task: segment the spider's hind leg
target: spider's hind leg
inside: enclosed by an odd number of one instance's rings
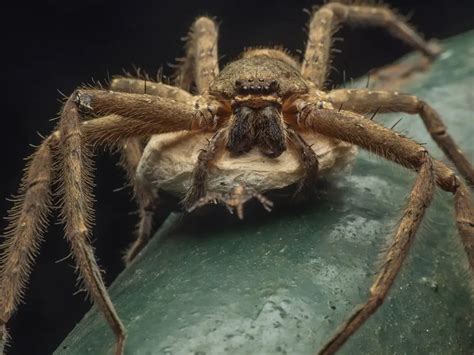
[[[219,72],[217,44],[218,36],[218,27],[214,20],[208,17],[199,17],[194,22],[189,32],[186,45],[186,55],[178,69],[176,76],[176,85],[185,90],[190,92],[193,81],[196,85],[198,94],[202,94],[208,89],[210,84]]]
[[[365,25],[378,26],[385,29],[394,36],[421,52],[429,58],[434,58],[440,53],[440,49],[436,46],[428,43],[399,16],[389,8],[385,6],[361,5],[351,5],[335,2],[330,2],[322,7],[312,15],[309,26],[309,35],[303,62],[302,67],[302,73],[305,78],[313,82],[318,88],[323,89],[327,78],[330,65],[331,49],[333,40],[332,35],[338,29],[339,25],[345,22],[358,25]]]

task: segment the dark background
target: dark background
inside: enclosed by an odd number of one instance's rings
[[[2,5],[2,48],[2,134],[0,140],[2,156],[1,197],[0,214],[4,215],[11,204],[3,199],[16,192],[25,158],[34,150],[28,145],[41,142],[37,132],[47,135],[56,123],[49,120],[56,117],[60,107],[58,90],[67,95],[79,84],[92,82],[92,78],[102,80],[113,74],[120,74],[123,68],[131,70],[135,64],[153,75],[160,66],[164,66],[164,73],[170,75],[172,71],[167,65],[183,54],[182,38],[197,15],[213,15],[221,22],[219,46],[221,65],[237,57],[244,47],[258,45],[282,45],[294,52],[304,49],[305,39],[303,28],[309,17],[301,9],[311,7],[316,1],[143,1],[139,2],[88,0],[75,1],[51,0],[28,4],[17,1]],[[9,354],[50,354],[89,308],[83,293],[74,295],[76,278],[71,258],[63,260],[69,253],[55,215],[32,275],[24,303],[8,325],[13,339]],[[123,173],[115,166],[117,158],[102,154],[97,160],[96,186],[96,226],[94,232],[95,247],[101,265],[106,271],[106,281],[108,285],[122,268],[121,253],[131,241],[132,231],[136,221],[129,191],[112,192],[124,184]],[[343,52],[335,57],[335,66],[349,78],[363,75],[371,68],[389,63],[408,51],[407,47],[378,29],[363,28],[353,31],[348,25],[337,34],[346,40],[338,46]],[[474,28],[473,0],[406,1],[390,1],[403,15],[412,14],[412,22],[428,38],[444,38]],[[331,77],[335,85],[341,81],[343,75],[333,72]]]

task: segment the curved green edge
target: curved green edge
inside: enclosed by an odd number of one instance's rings
[[[374,156],[361,153],[351,174],[320,184],[317,199],[310,204],[284,206],[269,214],[258,209],[250,209],[245,220],[240,222],[216,209],[204,216],[171,216],[136,261],[119,276],[110,288],[112,298],[128,332],[126,354],[311,354],[322,345],[354,308],[366,299],[381,251],[389,244],[389,235],[403,207],[406,196],[414,180],[414,174]],[[439,191],[398,279],[383,306],[344,347],[340,354],[469,354],[474,350],[474,306],[470,291],[467,261],[453,223],[452,195]],[[446,120],[450,130],[472,161],[474,154],[473,134],[474,31],[443,41],[446,50],[428,73],[420,74],[406,91],[419,95],[436,108]],[[102,316],[93,308],[62,343],[54,354],[113,354],[114,339]],[[441,152],[430,139],[419,119],[407,116],[396,128],[420,142],[425,142],[435,157],[445,160]],[[399,119],[400,115],[382,117],[387,125]]]

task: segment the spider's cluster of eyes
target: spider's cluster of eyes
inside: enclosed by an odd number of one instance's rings
[[[268,80],[261,78],[257,80],[251,78],[247,79],[249,80],[244,80],[240,79],[236,80],[235,85],[239,92],[274,92],[278,90],[279,86],[278,81],[274,79]]]

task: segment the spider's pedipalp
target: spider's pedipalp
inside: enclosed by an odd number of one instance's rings
[[[390,8],[383,6],[359,5],[351,5],[335,2],[331,2],[323,6],[312,15],[309,26],[309,35],[301,71],[304,77],[315,84],[317,88],[324,89],[330,65],[330,58],[332,42],[332,35],[343,22],[354,24],[377,26],[384,28],[394,36],[418,50],[426,56],[430,58],[434,58],[440,53],[440,49],[434,45],[428,43],[401,18],[394,13]]]
[[[387,159],[419,172],[419,174],[400,224],[395,234],[395,240],[385,257],[383,266],[379,272],[379,276],[371,289],[371,296],[368,302],[358,309],[355,312],[322,351],[323,354],[331,354],[338,350],[345,342],[383,302],[385,297],[393,283],[416,230],[431,199],[433,179],[443,189],[455,195],[455,212],[458,229],[467,257],[471,270],[474,271],[474,207],[469,189],[454,173],[441,162],[431,160],[423,147],[415,142],[356,113],[341,110],[321,109],[315,103],[299,102],[300,114],[299,124],[301,128],[312,129],[316,132],[355,144]]]
[[[474,185],[474,169],[462,151],[447,131],[447,127],[443,123],[439,114],[428,104],[415,96],[396,92],[384,91],[373,91],[365,89],[341,89],[330,91],[327,95],[327,100],[336,106],[343,105],[344,109],[363,114],[377,111],[380,112],[402,112],[412,114],[418,114],[422,120],[427,130],[433,139],[453,163],[463,177],[467,180],[470,185]]]
[[[295,195],[305,192],[311,191],[311,187],[316,185],[315,184],[318,176],[319,164],[316,154],[301,136],[294,130],[290,128],[287,128],[289,145],[296,150],[299,158],[305,170],[305,174],[298,184]]]
[[[206,187],[209,166],[222,150],[224,148],[226,132],[226,129],[221,129],[216,133],[208,143],[207,147],[201,150],[198,156],[198,160],[193,171],[192,184],[183,202],[186,209],[191,208],[198,200],[206,195],[207,189],[207,185]]]

